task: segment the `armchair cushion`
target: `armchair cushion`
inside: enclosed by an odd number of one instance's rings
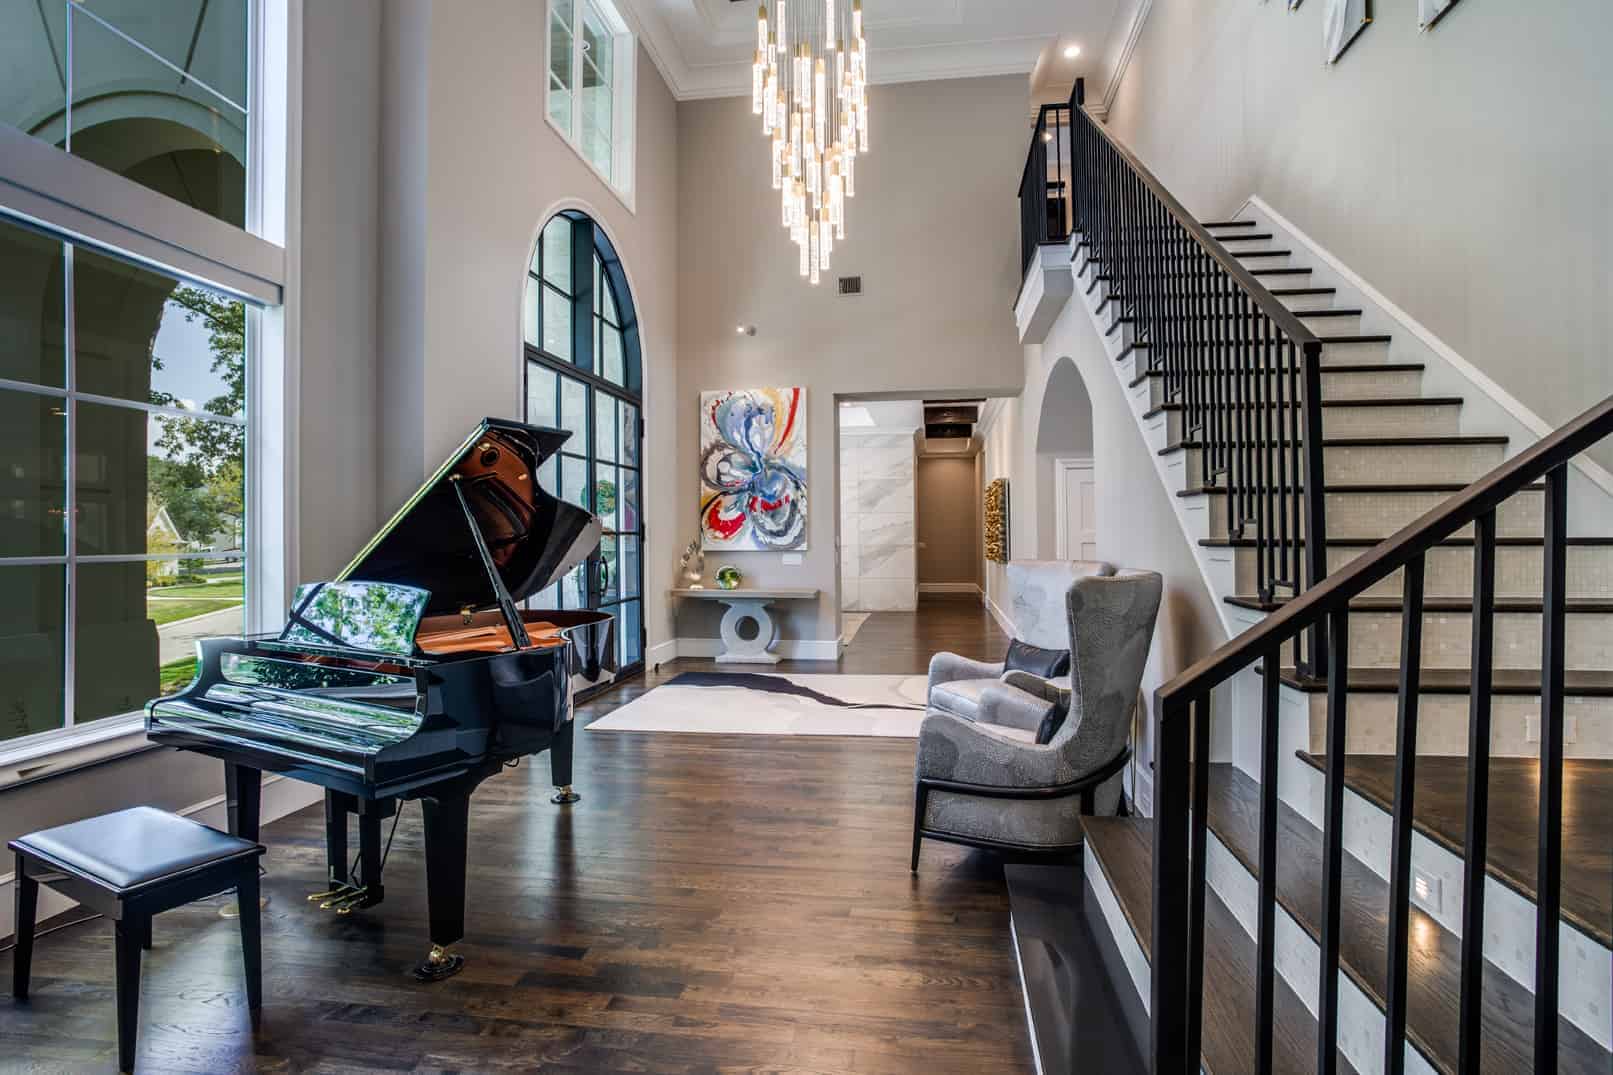
[[[1069,650],[1038,647],[1016,638],[1011,640],[1004,662],[1005,670],[1017,670],[1048,679],[1069,674],[1071,660]]]
[[[997,684],[998,680],[994,677],[986,678],[952,680],[932,685],[929,695],[928,704],[931,710],[949,713],[965,720],[974,721],[979,717],[981,700],[986,689]]]

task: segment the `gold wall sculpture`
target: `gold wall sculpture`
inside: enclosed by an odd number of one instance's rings
[[[1009,495],[1007,478],[999,478],[988,484],[984,497],[984,514],[985,554],[987,559],[993,562],[1005,564],[1010,558],[1008,513]]]

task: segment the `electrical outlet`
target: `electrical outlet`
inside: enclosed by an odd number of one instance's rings
[[[1442,878],[1437,875],[1413,868],[1411,882],[1412,896],[1413,902],[1432,914],[1438,914],[1442,908]]]

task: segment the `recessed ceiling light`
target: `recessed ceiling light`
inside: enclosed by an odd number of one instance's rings
[[[1044,131],[1043,136],[1044,142],[1050,142],[1053,140],[1053,136],[1051,132]]]
[[[1080,47],[1073,44],[1068,46],[1063,51],[1064,58],[1071,59],[1076,58],[1080,53]]]

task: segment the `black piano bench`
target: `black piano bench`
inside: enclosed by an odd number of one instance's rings
[[[255,842],[231,836],[186,818],[144,805],[36,832],[8,842],[16,857],[15,906],[16,939],[13,974],[13,999],[24,1002],[28,995],[39,885],[44,883],[115,922],[117,1023],[120,1070],[131,1071],[135,1059],[141,949],[150,946],[153,915],[233,888],[238,894],[248,1003],[254,1019],[261,1004],[261,962],[258,859],[266,849]]]

